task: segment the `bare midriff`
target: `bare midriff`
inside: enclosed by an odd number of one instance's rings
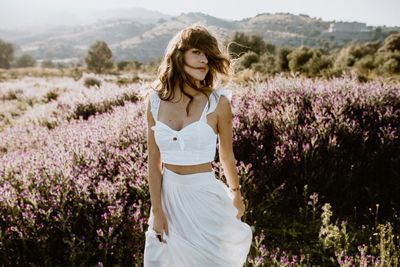
[[[189,174],[205,172],[209,172],[213,170],[211,164],[211,162],[207,162],[209,163],[205,163],[196,165],[176,165],[164,163],[164,167],[178,174],[183,174],[181,175]]]

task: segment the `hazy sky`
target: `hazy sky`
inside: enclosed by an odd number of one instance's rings
[[[260,13],[266,13],[287,12],[295,14],[305,14],[325,20],[348,21],[355,21],[367,23],[369,25],[380,26],[384,25],[389,26],[400,26],[400,0],[240,0],[203,0],[199,1],[187,0],[70,0],[0,0],[0,28],[5,24],[17,21],[17,17],[23,23],[28,24],[35,23],[35,20],[47,15],[51,13],[54,17],[59,11],[68,12],[79,9],[98,9],[128,7],[140,7],[152,10],[156,10],[169,15],[178,15],[183,12],[201,12],[221,18],[240,20],[240,19],[254,16]]]

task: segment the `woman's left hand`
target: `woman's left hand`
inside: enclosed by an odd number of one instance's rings
[[[243,202],[242,196],[239,194],[234,194],[233,203],[236,208],[237,208],[238,212],[239,213],[235,216],[240,220],[243,215],[245,210],[245,206]]]

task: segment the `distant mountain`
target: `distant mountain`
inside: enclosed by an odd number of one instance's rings
[[[126,19],[142,23],[155,23],[161,19],[167,19],[171,17],[158,11],[155,11],[142,8],[120,8],[98,9],[94,7],[90,9],[86,8],[79,8],[68,10],[69,11],[59,10],[50,12],[45,10],[35,10],[32,12],[28,11],[30,6],[34,5],[35,3],[27,2],[25,9],[20,9],[17,15],[14,10],[12,13],[5,8],[0,8],[0,29],[7,30],[20,30],[24,28],[29,28],[29,31],[47,30],[50,28],[83,26],[97,23],[98,21],[102,21]]]
[[[31,36],[18,39],[18,43],[22,51],[33,52],[36,58],[50,59],[54,58],[63,59],[76,57],[83,58],[89,47],[93,43],[98,40],[102,40],[111,45],[120,43],[129,38],[140,35],[152,29],[154,25],[152,24],[145,24],[130,20],[116,20],[114,21],[108,21],[100,22],[91,25],[74,27],[66,29],[63,31],[53,32],[46,35],[42,34],[38,36]]]
[[[313,47],[323,47],[334,41],[335,36],[327,34],[332,22],[310,17],[306,15],[295,15],[287,13],[270,14],[266,13],[238,21],[232,21],[218,18],[201,13],[185,13],[175,17],[171,17],[157,12],[140,9],[112,9],[101,15],[93,15],[97,18],[103,18],[95,23],[73,26],[57,27],[35,31],[0,30],[0,38],[18,45],[17,53],[31,53],[38,59],[61,59],[78,58],[82,61],[86,54],[89,46],[97,40],[102,40],[108,43],[113,52],[115,61],[126,60],[136,60],[146,62],[159,59],[162,55],[170,39],[180,30],[187,26],[197,23],[205,25],[222,40],[226,40],[236,32],[261,35],[266,42],[281,46],[294,47],[304,44]],[[382,32],[389,31],[400,31],[400,27],[393,27],[389,29],[382,28]],[[371,34],[364,32],[363,37],[365,42]],[[372,31],[374,27],[368,27]]]
[[[142,8],[112,8],[114,9],[101,10],[94,13],[93,19],[93,23],[99,20],[119,20],[121,19],[132,20],[143,24],[148,23],[155,23],[162,19],[168,19],[172,16],[155,11]]]
[[[265,14],[260,14],[252,18],[246,19],[241,22],[237,30],[246,33],[257,33],[261,35],[265,41],[273,43],[277,45],[290,46],[297,46],[303,43],[306,39],[314,37],[324,31],[327,31],[331,22],[325,22],[320,19],[312,18],[306,15],[295,15],[288,13],[279,13],[275,14],[263,13]]]
[[[127,39],[120,43],[111,45],[112,49],[115,50],[117,55],[123,59],[132,58],[142,61],[155,60],[161,57],[170,39],[180,30],[192,24],[199,24],[208,25],[210,30],[214,32],[220,39],[224,39],[237,28],[237,22],[220,19],[200,13],[188,13],[166,20],[162,20],[152,28],[139,36],[134,36],[133,38]]]

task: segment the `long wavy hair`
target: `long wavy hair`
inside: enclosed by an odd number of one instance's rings
[[[198,25],[194,25],[186,28],[177,33],[170,41],[166,49],[164,57],[158,71],[158,80],[155,88],[160,99],[167,101],[171,101],[175,96],[175,92],[174,88],[178,85],[181,93],[186,95],[190,99],[186,109],[187,117],[189,114],[189,107],[193,100],[192,96],[187,93],[183,90],[185,83],[195,90],[203,94],[208,98],[206,92],[212,91],[213,85],[217,74],[229,75],[230,69],[230,60],[228,54],[221,52],[217,40],[204,26]],[[184,52],[192,48],[196,48],[204,52],[208,60],[209,70],[204,80],[200,82],[201,86],[199,88],[194,79],[185,73],[184,68]],[[208,107],[209,109],[209,100]]]

